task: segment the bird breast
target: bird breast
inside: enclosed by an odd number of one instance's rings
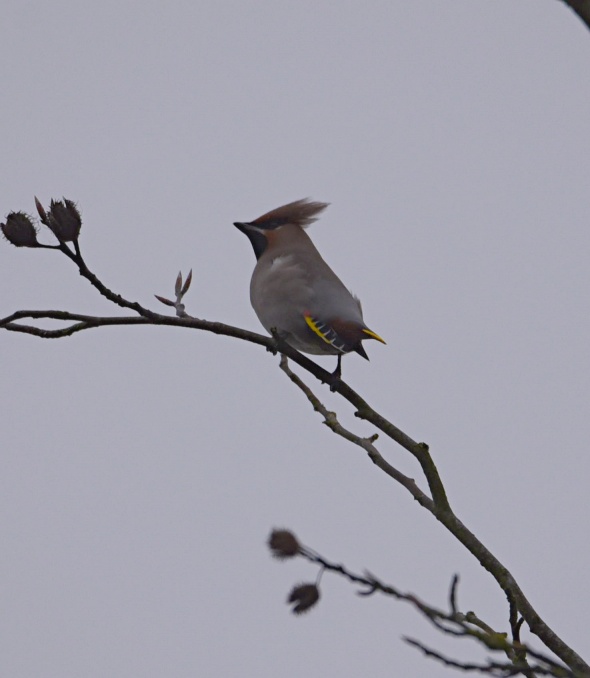
[[[351,294],[339,279],[321,258],[317,261],[310,261],[294,252],[270,257],[262,257],[255,267],[251,282],[250,292],[252,305],[262,325],[269,331],[273,328],[291,333],[307,333],[308,329],[303,315],[307,313],[324,320],[336,317],[349,321],[363,323],[360,302]]]

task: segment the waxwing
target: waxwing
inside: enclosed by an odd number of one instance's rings
[[[293,348],[306,353],[337,355],[339,361],[334,375],[340,376],[341,355],[354,351],[369,360],[361,341],[371,338],[385,343],[383,339],[364,324],[360,300],[352,295],[323,259],[304,229],[316,220],[328,204],[304,199],[280,207],[259,217],[251,222],[234,222],[235,226],[249,238],[257,259],[250,285],[250,297],[252,305],[261,323],[270,334],[275,333]]]

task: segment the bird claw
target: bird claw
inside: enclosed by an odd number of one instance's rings
[[[338,360],[336,369],[331,373],[328,378],[324,383],[328,384],[331,392],[336,391],[338,386],[342,381],[341,356],[342,355],[338,355]]]
[[[275,342],[274,346],[266,346],[266,350],[274,355],[276,355],[280,350],[281,345],[283,342],[276,327],[272,327],[270,332]]]
[[[327,382],[329,386],[331,392],[335,392],[336,391],[338,386],[342,383],[341,375],[337,374],[335,372],[330,375],[330,377]]]

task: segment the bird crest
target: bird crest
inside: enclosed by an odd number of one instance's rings
[[[323,211],[328,205],[328,203],[317,202],[311,201],[308,197],[279,207],[259,217],[251,223],[263,229],[274,229],[286,224],[293,224],[302,228],[305,228],[317,220],[317,215]]]

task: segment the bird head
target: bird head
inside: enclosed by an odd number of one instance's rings
[[[317,215],[327,207],[328,203],[314,202],[307,198],[284,205],[265,214],[250,222],[234,222],[234,225],[248,237],[251,243],[257,259],[261,257],[271,241],[281,237],[281,229],[288,225],[303,229],[318,219]]]

